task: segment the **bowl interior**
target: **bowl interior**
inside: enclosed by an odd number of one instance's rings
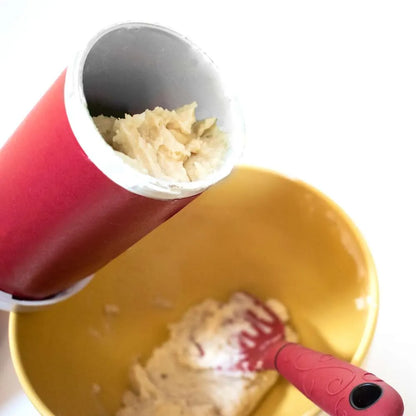
[[[144,361],[154,347],[165,340],[168,334],[166,324],[180,318],[189,306],[209,297],[225,300],[233,291],[244,289],[261,298],[275,297],[285,303],[292,317],[292,323],[304,345],[360,364],[371,341],[376,320],[378,299],[375,270],[365,243],[352,223],[338,207],[320,193],[306,185],[271,172],[249,168],[237,168],[230,177],[206,192],[183,210],[97,273],[90,285],[69,300],[32,314],[12,314],[10,327],[12,355],[18,375],[27,394],[44,415],[111,415],[118,408],[122,392],[128,385],[128,367],[137,356]],[[296,416],[315,413],[317,409],[293,387],[280,378],[278,383],[256,410],[255,416],[277,415]],[[105,313],[105,306],[118,304],[119,314]],[[99,392],[93,390],[96,383],[102,388]]]

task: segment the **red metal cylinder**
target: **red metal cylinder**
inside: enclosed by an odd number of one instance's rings
[[[186,205],[193,197],[169,200],[158,200],[144,197],[130,192],[111,181],[88,159],[75,138],[68,121],[64,101],[64,91],[65,73],[63,73],[22,123],[0,152],[0,289],[22,298],[37,299],[46,297],[56,293],[94,272]]]
[[[96,271],[182,208],[206,188],[224,177],[230,172],[240,145],[230,139],[230,146],[221,169],[205,180],[187,184],[164,182],[137,172],[125,164],[103,140],[90,117],[103,112],[112,115],[128,112],[138,112],[156,105],[172,108],[197,99],[202,105],[202,115],[217,116],[230,131],[234,125],[232,102],[224,92],[217,70],[206,56],[184,37],[163,27],[138,23],[127,23],[108,28],[96,36],[61,75],[33,109],[0,151],[0,292],[22,299],[45,299],[63,291]]]

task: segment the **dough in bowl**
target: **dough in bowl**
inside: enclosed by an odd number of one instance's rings
[[[239,346],[235,335],[244,329],[250,331],[250,325],[244,317],[244,312],[248,309],[261,316],[262,311],[249,296],[239,292],[233,295],[226,304],[209,298],[188,310],[180,321],[169,326],[170,336],[167,342],[155,349],[144,367],[136,362],[130,370],[131,389],[125,392],[122,399],[122,406],[115,415],[122,416],[245,416],[250,414],[265,394],[277,380],[278,374],[274,371],[250,372],[235,372],[226,369],[239,360]],[[287,324],[288,316],[285,306],[273,299],[265,303],[286,323],[286,338],[291,341],[296,341],[296,335]]]

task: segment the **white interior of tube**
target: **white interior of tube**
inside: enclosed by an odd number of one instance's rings
[[[116,183],[134,193],[158,199],[171,199],[185,197],[197,194],[213,183],[228,175],[241,152],[243,133],[242,119],[232,98],[228,95],[219,71],[209,57],[184,37],[168,29],[158,26],[140,23],[125,23],[108,28],[96,36],[76,58],[73,65],[68,67],[65,88],[65,102],[70,125],[77,139],[90,160],[105,174]],[[160,106],[171,110],[194,101],[198,102],[197,119],[216,117],[218,126],[228,134],[230,145],[225,157],[223,165],[215,172],[203,180],[186,183],[157,179],[141,173],[122,161],[100,135],[90,116],[102,115],[123,117],[125,113],[134,114]]]
[[[32,312],[57,303],[62,301],[72,296],[82,290],[92,279],[94,275],[91,275],[77,282],[69,288],[49,298],[41,300],[30,300],[18,299],[9,293],[0,290],[0,310],[12,312]]]

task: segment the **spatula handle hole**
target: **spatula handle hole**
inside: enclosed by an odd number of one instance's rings
[[[363,410],[368,408],[378,401],[382,394],[382,388],[376,384],[372,383],[364,383],[355,387],[352,391],[350,395],[350,402],[353,407],[358,410]]]

